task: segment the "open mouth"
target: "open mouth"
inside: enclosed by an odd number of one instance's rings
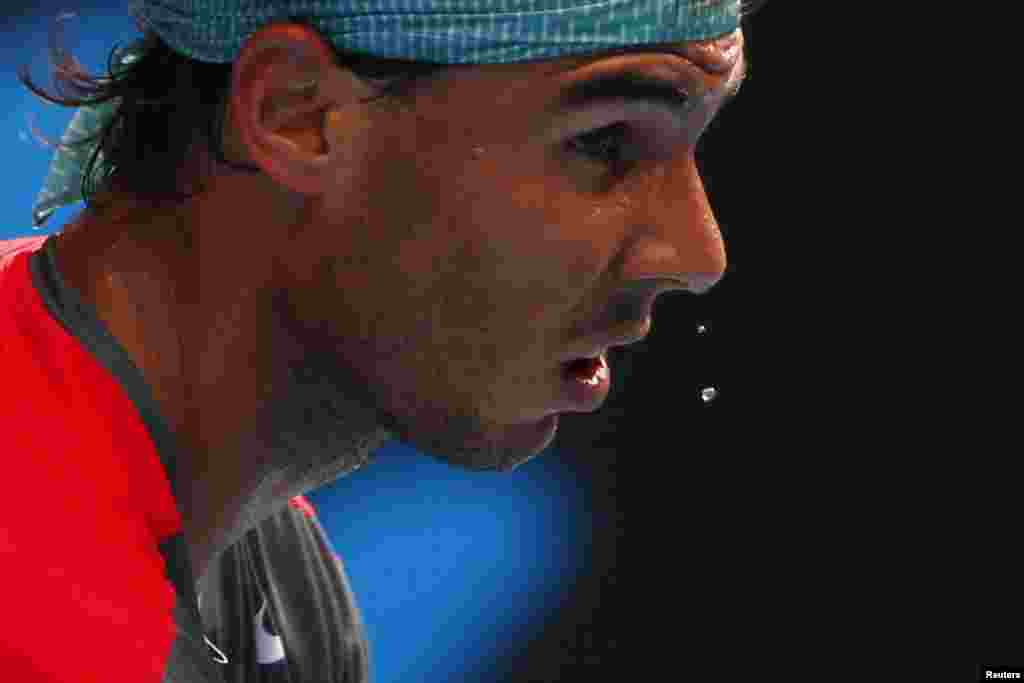
[[[608,365],[604,353],[596,358],[583,358],[568,362],[564,366],[563,372],[565,379],[580,382],[587,385],[596,386],[608,379]]]

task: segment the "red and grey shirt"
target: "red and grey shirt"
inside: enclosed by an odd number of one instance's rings
[[[0,629],[0,669],[3,679],[23,683],[64,682],[258,682],[364,680],[366,644],[345,573],[309,501],[301,496],[253,530],[218,559],[196,594],[173,484],[177,444],[137,366],[80,294],[61,279],[54,257],[55,239],[42,236],[0,242],[0,453],[9,485],[0,500],[0,603],[5,607]],[[362,671],[342,671],[355,660]]]

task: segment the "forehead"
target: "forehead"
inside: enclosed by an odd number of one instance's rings
[[[702,72],[717,78],[735,72],[743,56],[744,40],[742,29],[732,33],[702,41],[645,44],[599,51],[583,55],[508,64],[456,65],[440,73],[434,87],[423,89],[417,98],[422,113],[441,119],[459,119],[460,125],[470,120],[474,126],[498,125],[506,128],[512,122],[526,122],[528,126],[543,126],[550,115],[549,108],[573,82],[580,80],[574,72],[589,72],[593,68],[602,69],[605,62],[613,63],[617,58],[666,55],[681,57],[695,67],[695,74]],[[481,102],[488,102],[489,117],[480,118],[479,114]],[[543,120],[533,124],[534,116]]]
[[[478,64],[452,65],[441,74],[439,80],[447,83],[479,80],[492,83],[499,78],[506,78],[513,83],[527,77],[536,86],[539,80],[559,80],[559,76],[617,57],[636,55],[673,55],[682,57],[708,72],[715,74],[729,73],[737,64],[744,51],[744,36],[741,28],[731,33],[701,41],[669,43],[655,43],[614,48],[560,58],[546,58],[534,61],[505,64]]]
[[[702,41],[675,43],[662,43],[639,45],[600,51],[586,55],[560,59],[546,72],[550,75],[556,75],[584,67],[612,57],[627,55],[652,54],[671,54],[683,57],[709,72],[716,73],[727,73],[735,66],[743,52],[744,38],[741,28],[731,33]]]

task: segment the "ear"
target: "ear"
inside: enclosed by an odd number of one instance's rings
[[[234,136],[244,155],[280,184],[295,192],[306,195],[321,195],[330,189],[329,171],[331,154],[324,132],[328,112],[371,94],[371,90],[348,70],[336,66],[331,46],[313,28],[293,23],[275,23],[262,28],[247,39],[234,65],[231,78],[230,115]]]

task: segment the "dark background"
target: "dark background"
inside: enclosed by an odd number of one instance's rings
[[[821,400],[793,367],[792,328],[808,323],[786,315],[799,264],[784,249],[814,198],[793,199],[793,178],[815,173],[794,163],[799,149],[814,142],[797,100],[806,96],[809,65],[793,58],[794,46],[814,36],[775,0],[744,24],[752,70],[741,96],[721,113],[702,141],[697,159],[728,249],[729,274],[703,297],[678,292],[661,297],[654,310],[654,331],[646,342],[613,353],[613,390],[605,406],[595,415],[565,415],[552,451],[502,480],[455,473],[399,446],[381,454],[376,465],[311,496],[347,567],[370,630],[376,681],[585,681],[620,668],[676,672],[665,678],[679,681],[711,652],[745,643],[758,648],[786,618],[787,602],[778,585],[793,585],[792,568],[785,570],[787,553],[806,553],[787,524],[807,525],[806,498],[800,511],[792,497],[794,478],[814,478],[817,465],[808,465],[808,415],[821,413]],[[97,56],[86,64],[97,70],[113,41],[132,37],[120,2],[45,2],[0,5],[0,61],[6,120],[0,126],[25,162],[9,173],[1,239],[34,234],[28,220],[32,201],[45,175],[49,154],[24,138],[26,113],[33,114],[47,135],[59,136],[71,112],[41,108],[14,81],[14,68],[28,60],[38,65],[45,46],[45,22],[66,8],[83,14],[82,51]],[[73,209],[58,212],[44,231],[56,231]],[[718,391],[711,403],[700,399],[704,387]]]

